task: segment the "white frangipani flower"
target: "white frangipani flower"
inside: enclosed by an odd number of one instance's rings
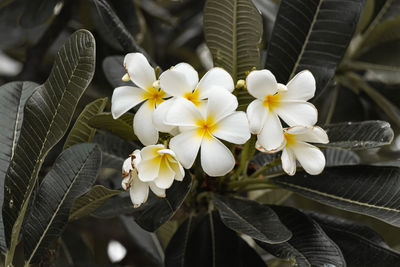
[[[133,126],[135,134],[144,145],[148,145],[155,144],[158,140],[158,132],[152,122],[152,118],[154,110],[163,100],[167,95],[164,91],[160,90],[159,83],[156,79],[155,71],[144,56],[140,53],[130,53],[125,56],[124,62],[124,66],[128,74],[130,79],[137,87],[131,86],[122,86],[114,89],[111,101],[112,103],[111,109],[114,120],[116,119],[129,110],[142,102],[146,101],[137,111],[134,118]]]
[[[286,86],[277,82],[273,74],[267,70],[257,70],[251,72],[246,79],[246,83],[248,92],[257,99],[250,103],[247,109],[247,114],[249,122],[250,130],[253,134],[257,134],[258,143],[268,152],[276,152],[284,145],[284,141],[283,129],[279,117],[290,126],[302,125],[305,126],[313,126],[317,121],[317,111],[313,104],[306,102],[314,96],[316,86],[314,77],[310,72],[306,70],[299,73],[291,80],[290,80]]]
[[[246,115],[244,112],[235,111],[238,105],[238,102],[235,96],[225,90],[217,90],[208,96],[208,102],[205,109],[198,109],[194,103],[184,98],[180,98],[176,99],[174,104],[169,110],[166,117],[165,123],[171,125],[180,127],[180,134],[174,137],[170,141],[170,147],[176,154],[178,159],[185,168],[190,168],[193,164],[201,146],[201,165],[204,171],[210,176],[222,176],[232,170],[235,164],[235,160],[230,150],[220,141],[217,138],[236,144],[244,144],[250,137]]]
[[[164,102],[159,105],[154,113],[153,122],[158,130],[164,132],[170,132],[174,126],[169,126],[164,123],[167,112],[174,103],[177,98],[185,98],[193,103],[197,107],[201,108],[204,107],[205,100],[209,97],[210,94],[216,90],[225,90],[229,92],[232,92],[234,88],[234,84],[232,78],[228,72],[221,68],[216,67],[211,69],[204,75],[200,81],[199,80],[197,71],[190,65],[186,63],[180,63],[160,75],[160,88],[173,97]]]
[[[153,192],[153,193],[159,197],[165,197],[165,189],[160,188],[156,186],[154,182],[144,182],[139,179],[138,174],[136,167],[141,161],[140,150],[135,150],[130,157],[125,160],[122,167],[122,175],[123,179],[122,182],[122,186],[125,191],[129,189],[130,193],[130,197],[133,204],[135,208],[139,207],[142,204],[147,201],[148,196],[149,192],[149,187]]]
[[[283,171],[290,175],[294,175],[296,171],[296,158],[306,172],[312,175],[316,175],[321,173],[325,166],[325,159],[324,155],[319,148],[307,143],[320,143],[325,144],[330,142],[325,131],[321,128],[317,126],[310,127],[298,126],[288,128],[284,129],[285,144],[283,149],[281,158]],[[259,150],[263,151],[263,147],[258,147]]]
[[[140,153],[141,157],[141,161],[136,165],[137,167],[139,179],[144,182],[151,182],[155,184],[158,188],[164,189],[168,189],[172,184],[174,180],[182,181],[184,177],[184,170],[180,163],[176,160],[176,156],[174,152],[170,149],[165,148],[161,143],[157,145],[151,145],[143,148]]]

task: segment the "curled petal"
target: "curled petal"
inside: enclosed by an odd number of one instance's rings
[[[159,138],[158,132],[154,126],[152,122],[154,108],[149,103],[145,102],[139,109],[135,115],[133,124],[134,130],[135,135],[139,138],[140,142],[145,145],[150,145],[155,144],[158,140],[158,136]]]
[[[149,191],[149,187],[147,183],[140,181],[137,177],[137,176],[133,178],[132,184],[130,190],[130,196],[131,200],[134,205],[135,208],[139,207],[141,204],[147,201]]]
[[[282,93],[282,100],[299,100],[306,101],[314,97],[315,92],[316,88],[316,82],[314,77],[311,72],[307,70],[303,70],[296,75],[288,82],[287,86],[287,91]]]
[[[126,112],[140,103],[145,100],[144,95],[145,91],[140,88],[129,86],[122,86],[114,89],[113,94],[111,100],[111,110],[113,118],[116,119]]]
[[[130,77],[131,81],[141,88],[147,90],[147,88],[151,87],[156,80],[156,78],[154,70],[142,53],[130,53],[125,56],[124,61],[124,65]]]
[[[156,186],[154,182],[148,182],[148,184],[152,192],[157,196],[162,198],[166,197],[165,189],[162,189]]]
[[[312,145],[302,142],[298,142],[293,146],[291,147],[297,159],[303,168],[306,172],[312,175],[316,175],[320,174],[323,170],[325,166],[325,158],[323,153],[316,147]]]
[[[226,141],[236,144],[245,144],[250,137],[250,133],[248,127],[248,123],[247,118],[245,113],[240,111],[241,112],[235,112],[230,115],[219,121],[216,129],[212,133],[214,136]]]
[[[122,172],[124,173],[128,173],[132,170],[133,170],[132,164],[132,160],[130,156],[129,158],[126,159],[123,164],[122,168]]]
[[[232,92],[234,89],[234,84],[233,80],[231,76],[228,72],[223,69],[218,67],[215,67],[211,69],[202,77],[197,87],[200,93],[200,97],[201,99],[208,98],[210,94],[214,91],[213,87],[216,87],[227,90],[228,92]]]
[[[257,135],[258,139],[258,143],[269,153],[275,152],[281,149],[285,143],[285,141],[283,133],[283,129],[280,121],[277,115],[273,112],[269,112],[265,120],[264,126],[259,135]]]
[[[293,152],[290,148],[284,148],[282,152],[281,159],[282,163],[282,167],[285,172],[289,175],[294,175],[296,171],[296,160],[295,156]]]
[[[278,86],[277,82],[274,75],[268,70],[254,70],[247,76],[246,81],[247,88],[250,94],[256,98],[262,100],[264,100],[267,95],[273,95],[277,92]]]
[[[231,171],[234,167],[235,163],[235,159],[230,151],[222,142],[212,136],[211,138],[203,138],[201,146],[201,165],[205,173],[212,177],[222,176],[226,174]]]
[[[192,166],[196,158],[197,154],[199,150],[202,138],[197,137],[196,128],[195,130],[191,130],[183,132],[172,138],[169,145],[171,149],[175,152],[178,160],[184,168],[188,169]]]
[[[258,99],[256,99],[249,104],[246,111],[249,124],[250,132],[254,134],[259,134],[261,131],[265,122],[266,116],[267,116],[269,111],[267,107],[264,106],[262,101]]]
[[[317,110],[314,105],[310,103],[301,101],[294,102],[283,102],[277,107],[273,109],[279,116],[284,121],[290,126],[300,125],[309,126],[313,126],[317,122],[318,114]]]

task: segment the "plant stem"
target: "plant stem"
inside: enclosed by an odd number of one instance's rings
[[[281,161],[281,160],[278,156],[277,158],[265,165],[261,167],[250,176],[249,178],[253,178],[253,179],[257,177],[263,173],[265,171],[269,169],[278,165]]]
[[[279,188],[280,187],[272,184],[256,184],[254,185],[250,185],[240,189],[237,191],[244,192],[259,190],[274,189]]]
[[[240,155],[240,160],[239,165],[235,172],[232,176],[231,179],[233,180],[239,178],[239,177],[243,172],[246,176],[247,167],[249,162],[249,160],[255,152],[255,148],[256,136],[252,135],[250,139],[243,147],[242,151]]]

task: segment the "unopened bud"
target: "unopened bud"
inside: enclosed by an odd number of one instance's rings
[[[241,79],[242,80],[238,80],[235,88],[238,89],[246,89],[246,84],[245,80]]]
[[[153,88],[158,90],[159,88],[160,90],[160,83],[158,79],[157,81],[153,82],[152,87],[153,85]]]
[[[122,77],[122,81],[126,82],[130,81],[130,77],[128,73],[127,73]]]

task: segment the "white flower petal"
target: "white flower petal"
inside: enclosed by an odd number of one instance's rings
[[[139,179],[144,182],[154,181],[158,176],[159,171],[161,162],[161,157],[157,157],[157,158],[149,160],[143,160],[138,164],[137,169]]]
[[[168,133],[172,132],[173,128],[175,128],[175,126],[173,126],[165,124],[166,116],[171,107],[174,105],[175,98],[171,98],[163,102],[159,105],[156,108],[153,114],[153,123],[155,127],[158,131]]]
[[[170,166],[167,160],[163,159],[161,162],[158,175],[154,182],[157,187],[164,189],[168,189],[172,184],[174,180],[175,174],[175,173],[171,167]]]
[[[240,111],[241,112],[235,112],[228,116],[218,122],[217,127],[213,132],[212,135],[219,138],[232,143],[237,144],[244,144],[250,137],[250,133],[248,127],[248,123],[246,115],[244,112]]]
[[[261,100],[264,100],[266,95],[273,95],[277,92],[278,86],[277,82],[274,75],[268,70],[263,69],[265,70],[255,70],[250,72],[246,79],[246,83],[248,91],[252,96]]]
[[[140,163],[141,159],[140,151],[141,150],[137,149],[132,153],[132,159],[133,157],[132,161],[134,169],[139,163]]]
[[[171,139],[169,146],[176,154],[178,161],[187,169],[192,167],[197,155],[202,139],[197,136],[196,130],[191,130],[179,134]]]
[[[136,177],[134,177],[133,180],[130,190],[130,196],[131,200],[134,205],[135,208],[139,207],[141,204],[147,201],[149,191],[149,187],[148,184],[141,181]]]
[[[236,97],[232,94],[226,91],[220,90],[218,90],[209,96],[207,107],[207,116],[211,116],[211,118],[213,118],[215,122],[217,122],[230,114],[235,111],[238,106],[238,102]]]
[[[201,146],[201,165],[205,173],[212,177],[222,176],[226,174],[233,169],[235,164],[235,160],[230,150],[220,141],[213,137],[211,138],[203,138]]]
[[[178,162],[174,164],[170,164],[171,168],[174,170],[175,174],[175,175],[174,179],[178,181],[182,181],[185,175],[185,172],[182,166],[179,162]]]
[[[282,152],[281,158],[282,166],[283,170],[289,175],[294,175],[296,171],[296,159],[294,154],[292,150],[288,148],[284,148]]]
[[[114,119],[118,118],[123,114],[140,103],[145,100],[144,95],[145,91],[140,88],[129,86],[122,86],[114,89],[111,100],[111,111]]]
[[[258,139],[258,143],[267,151],[270,153],[275,152],[282,148],[285,142],[282,125],[277,115],[273,112],[269,112],[265,120],[264,126],[259,135],[257,135]]]
[[[322,128],[317,126],[309,127],[298,126],[294,126],[287,129],[285,131],[296,136],[296,139],[304,142],[319,143],[325,144],[329,143],[329,139],[327,134],[326,133]]]
[[[127,158],[124,162],[122,167],[122,171],[128,173],[132,170],[133,170],[132,165],[132,160],[130,156],[129,158]]]
[[[159,137],[158,132],[154,126],[152,122],[153,115],[154,109],[149,103],[145,102],[139,109],[135,115],[133,124],[134,132],[142,144],[147,145],[151,145],[157,142]]]
[[[199,120],[204,119],[200,112],[192,102],[184,98],[179,98],[175,100],[174,105],[170,108],[165,121],[163,122],[170,125],[183,126],[196,126],[196,124]]]
[[[302,142],[298,142],[291,147],[297,159],[303,168],[306,172],[312,175],[316,175],[321,173],[325,166],[325,158],[323,153],[316,147],[312,145]]]
[[[249,104],[246,111],[248,119],[249,124],[250,132],[254,134],[259,134],[261,131],[265,121],[267,115],[269,111],[268,108],[263,105],[263,101],[256,99]]]
[[[310,103],[301,101],[294,102],[282,102],[279,106],[274,108],[274,112],[276,112],[282,120],[286,122],[290,126],[300,125],[307,126],[313,126],[317,122],[318,114],[317,110],[314,105]]]
[[[187,93],[192,92],[195,88],[192,82],[188,81],[187,77],[182,73],[178,71],[174,71],[174,69],[173,69],[163,72],[160,76],[160,85],[161,89],[167,93],[172,96],[178,97],[182,97]]]
[[[228,91],[228,92],[232,92],[234,89],[234,84],[233,80],[231,76],[228,72],[223,69],[218,67],[213,67],[215,68],[210,69],[202,78],[197,86],[199,90],[201,99],[207,98],[215,89],[213,89],[214,86],[222,89],[222,88]]]
[[[159,157],[159,155],[158,151],[162,149],[164,149],[164,145],[160,144],[156,145],[151,145],[147,146],[142,149],[140,155],[141,153],[141,159],[144,160],[149,160],[153,159],[157,157]]]
[[[124,190],[127,190],[129,188],[130,184],[130,175],[126,176],[126,177],[122,179],[121,186]]]
[[[288,82],[287,87],[287,91],[281,93],[282,95],[282,100],[301,100],[306,101],[314,97],[315,92],[316,88],[316,82],[314,77],[310,71],[306,70],[300,72],[296,75]]]
[[[156,186],[154,182],[148,182],[148,184],[151,190],[156,196],[164,198],[165,197],[166,197],[165,189],[162,189]]]
[[[192,89],[193,90],[195,89],[197,84],[198,84],[199,80],[198,74],[196,70],[189,64],[185,63],[180,63],[176,65],[171,69],[174,71],[180,72],[180,73],[184,74],[186,78],[188,83]]]
[[[156,79],[154,70],[142,53],[130,53],[125,56],[124,60],[124,64],[125,68],[129,74],[131,81],[141,88],[146,89],[152,86]]]

